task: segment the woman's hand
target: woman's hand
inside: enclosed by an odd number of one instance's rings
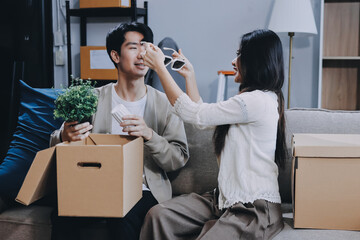
[[[154,70],[158,75],[165,92],[172,106],[178,98],[183,92],[176,83],[170,74],[167,70],[164,64],[165,57],[161,49],[157,47],[150,43],[143,43],[145,46],[145,52],[140,55],[144,59],[144,64]],[[200,100],[200,96],[197,88],[194,70],[192,65],[182,53],[180,49],[179,53],[175,52],[172,54],[173,58],[177,58],[184,59],[185,63],[184,67],[178,72],[186,79],[186,92],[189,96],[194,102],[198,102]]]
[[[176,58],[181,59],[185,61],[185,65],[178,71],[180,75],[182,75],[185,79],[189,79],[193,77],[195,73],[194,74],[194,69],[192,65],[188,59],[184,56],[181,49],[180,48],[179,52],[174,52],[172,55],[172,56],[175,60]]]
[[[142,44],[146,45],[145,46],[145,52],[141,54],[142,57],[144,61],[144,64],[155,71],[156,72],[165,67],[164,63],[165,57],[163,53],[160,48],[156,46],[151,43],[146,42]]]

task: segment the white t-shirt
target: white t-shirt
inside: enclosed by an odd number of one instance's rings
[[[145,96],[138,100],[133,102],[130,102],[126,101],[119,97],[115,90],[115,85],[113,85],[112,90],[112,109],[119,104],[123,104],[129,111],[131,114],[143,117],[144,115],[145,107],[147,99],[147,94],[145,94]],[[128,133],[122,131],[123,129],[113,116],[112,119],[112,126],[111,133],[113,134],[128,135]],[[143,190],[149,190],[145,184],[143,184]]]
[[[119,97],[115,90],[115,88],[113,84],[112,93],[112,109],[116,106],[120,104],[122,104],[128,109],[131,114],[143,117],[144,115],[145,107],[147,99],[147,94],[145,94],[145,96],[138,100],[133,102],[130,102],[126,101]],[[123,129],[115,119],[116,118],[112,117],[112,131],[111,129],[112,134],[115,134],[128,135],[127,132],[122,131]]]

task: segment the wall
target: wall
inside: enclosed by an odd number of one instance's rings
[[[172,0],[149,0],[149,25],[154,32],[156,44],[167,36],[174,39],[194,66],[197,74],[197,80],[200,93],[205,101],[213,103],[216,99],[218,70],[232,70],[231,62],[234,57],[242,35],[255,29],[267,28],[274,0],[267,1],[261,0],[229,0],[225,1],[205,0],[184,0],[180,1]],[[292,74],[291,107],[317,107],[318,91],[318,76],[320,35],[302,36],[295,35],[293,45]],[[88,45],[104,45],[106,32],[117,23],[127,19],[117,18],[113,19],[95,18],[89,21],[88,28]],[[73,70],[74,76],[79,76],[79,19],[72,17],[71,25],[73,60]],[[66,66],[55,66],[55,86],[66,85]],[[285,70],[287,82],[289,43],[289,38],[286,33],[279,33],[284,49]],[[320,30],[320,0],[311,0],[318,31]],[[229,87],[228,96],[232,96],[237,92],[238,86],[233,81],[232,77],[229,77]],[[78,7],[78,0],[70,2],[72,7]],[[287,84],[285,84],[284,89],[285,100],[287,97]],[[138,6],[143,7],[143,0],[138,0]],[[56,18],[53,25],[56,30]],[[61,25],[62,29],[66,30],[65,25]],[[65,23],[64,19],[59,20]]]

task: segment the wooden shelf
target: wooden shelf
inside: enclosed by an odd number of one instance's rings
[[[230,76],[235,75],[235,71],[223,70],[219,70],[217,73],[219,74],[217,75],[222,74],[226,76]]]
[[[72,65],[71,42],[70,19],[72,17],[80,17],[80,46],[87,46],[87,19],[95,17],[129,17],[132,21],[136,21],[143,16],[145,26],[148,25],[148,2],[144,0],[144,8],[138,8],[137,5],[136,0],[131,0],[131,7],[129,8],[116,7],[102,8],[88,8],[70,9],[69,0],[66,0],[66,18],[67,40],[67,54],[68,76],[68,84],[71,85]],[[106,81],[102,79],[94,79],[92,80]]]
[[[333,57],[326,56],[328,57],[323,57],[323,60],[360,60],[360,56],[331,56]]]
[[[332,56],[360,56],[359,47],[359,31],[360,23],[359,19],[360,7],[360,0],[356,1],[345,1],[341,0],[337,1],[329,1],[325,0],[324,11],[324,27],[323,40],[324,43],[323,48],[323,57]]]
[[[130,8],[113,7],[109,8],[85,8],[73,9],[69,9],[69,15],[71,16],[84,17],[120,17],[118,16],[126,17],[126,16],[130,17],[134,15],[134,13],[136,13],[138,17],[142,17],[146,16],[147,12],[147,9],[143,8],[135,8],[137,9]]]
[[[321,107],[334,110],[360,110],[360,20],[360,0],[351,0],[347,1],[339,0],[324,0],[323,33],[323,48],[322,67],[321,71],[322,76],[321,83]]]

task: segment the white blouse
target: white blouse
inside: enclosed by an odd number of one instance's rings
[[[185,121],[202,127],[229,124],[231,125],[225,140],[225,145],[219,160],[220,165],[219,170],[218,181],[220,194],[219,197],[219,208],[221,209],[230,207],[238,202],[247,203],[252,203],[256,200],[261,199],[276,203],[281,203],[277,178],[278,178],[278,168],[275,162],[275,155],[278,118],[279,118],[277,96],[274,92],[254,90],[256,91],[242,93],[235,96],[226,101],[211,104],[205,103],[194,103],[186,94],[182,94],[176,101],[174,105],[175,112]]]

